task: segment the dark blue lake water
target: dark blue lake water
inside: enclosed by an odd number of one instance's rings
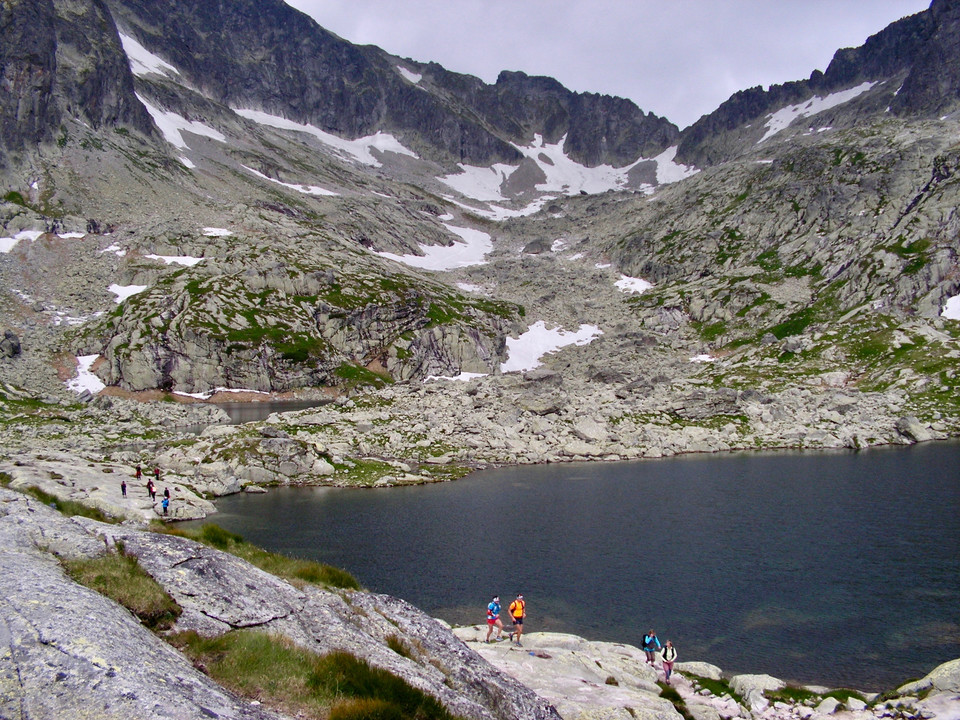
[[[731,673],[767,673],[792,681],[877,690],[889,688],[960,655],[960,442],[855,452],[791,452],[694,456],[626,463],[535,466],[484,471],[453,483],[381,490],[282,488],[265,495],[238,495],[221,499],[213,521],[268,549],[318,560],[348,569],[369,589],[401,597],[454,624],[482,623],[486,604],[495,592],[507,601],[522,591],[528,606],[527,630],[572,632],[589,638],[640,644],[641,634],[651,627],[678,647],[682,660],[705,660]]]

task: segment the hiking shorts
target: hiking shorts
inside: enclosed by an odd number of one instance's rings
[[[487,624],[490,625],[494,625],[499,621],[499,617],[488,617],[487,620]]]
[[[523,617],[514,617],[513,616],[512,621],[514,625],[521,625],[522,627],[523,621]]]

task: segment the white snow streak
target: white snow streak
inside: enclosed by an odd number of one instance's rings
[[[653,287],[652,283],[640,278],[636,278],[624,275],[621,275],[620,279],[615,282],[615,286],[624,292],[635,293],[640,294]]]
[[[115,301],[118,305],[131,296],[142,292],[149,287],[146,285],[132,285],[122,286],[115,284],[111,284],[108,288],[109,291],[117,295]]]
[[[166,264],[177,264],[189,267],[191,267],[203,261],[205,259],[201,257],[181,256],[163,256],[154,254],[145,255],[145,257],[149,259],[161,260]]]
[[[94,394],[104,389],[105,385],[96,375],[91,372],[90,368],[100,356],[97,354],[77,357],[78,368],[77,377],[66,382],[67,388],[79,394],[87,390]]]
[[[954,320],[960,320],[960,295],[955,295],[947,300],[942,310],[941,317]]]
[[[134,75],[141,77],[149,74],[168,75],[180,75],[179,71],[161,58],[149,51],[135,39],[120,32],[120,37],[123,49],[127,56],[130,68]]]
[[[11,237],[0,237],[0,253],[8,253],[16,246],[19,241],[24,240],[34,241],[44,233],[40,231],[24,230]]]
[[[422,74],[415,73],[402,66],[397,65],[397,69],[402,76],[407,80],[413,84],[418,84],[422,78]]]
[[[566,331],[561,328],[548,329],[543,321],[538,321],[518,338],[505,338],[508,352],[508,360],[501,364],[501,372],[525,371],[540,366],[540,357],[569,345],[586,345],[603,333],[597,326],[581,324],[577,332]]]
[[[759,144],[786,128],[798,118],[809,117],[831,108],[847,102],[867,91],[877,83],[873,82],[866,82],[853,88],[828,95],[824,97],[815,96],[806,102],[789,106],[769,115],[769,119],[766,124],[767,130],[765,134],[756,144]]]
[[[383,164],[373,155],[372,151],[396,153],[416,158],[416,154],[405,147],[391,135],[381,132],[354,140],[346,140],[311,125],[298,123],[284,118],[259,111],[246,109],[233,109],[237,114],[260,124],[283,130],[289,130],[309,134],[328,146],[351,157],[358,162],[378,168]]]
[[[490,235],[482,231],[448,225],[444,225],[448,230],[462,238],[462,242],[456,240],[451,246],[429,245],[419,245],[423,255],[401,255],[385,252],[378,252],[377,255],[415,267],[438,271],[444,271],[474,265],[485,264],[485,257],[492,249],[492,240]]]
[[[305,194],[317,196],[338,196],[339,193],[317,186],[304,185],[287,183],[271,178],[245,165],[242,165],[243,168],[255,175],[263,179],[289,188]]]
[[[141,95],[137,94],[138,98],[150,114],[158,128],[168,142],[176,147],[186,150],[190,149],[183,137],[181,132],[189,132],[194,134],[211,138],[219,142],[225,142],[226,137],[215,129],[196,121],[189,121],[178,114],[162,110],[152,105]]]

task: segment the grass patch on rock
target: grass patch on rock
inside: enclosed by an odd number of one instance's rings
[[[182,612],[180,607],[158,582],[142,569],[136,559],[123,553],[121,547],[119,552],[110,553],[99,558],[65,561],[63,565],[72,579],[114,600],[131,611],[151,630],[160,631],[170,628]]]
[[[212,523],[193,528],[176,527],[160,523],[151,526],[158,532],[185,537],[236,556],[269,573],[295,583],[307,583],[325,587],[352,589],[360,589],[359,581],[347,572],[338,568],[306,559],[292,558],[265,550],[246,541],[239,535],[230,532]]]
[[[660,697],[661,697],[671,702],[676,710],[687,720],[695,720],[687,707],[683,699],[675,688],[668,684],[658,681],[657,684],[660,688]]]
[[[59,498],[35,486],[30,486],[20,490],[25,494],[31,496],[54,509],[69,517],[80,516],[107,523],[117,523],[117,519],[107,514],[98,508],[92,507],[76,501]]]
[[[456,720],[437,700],[386,671],[372,666],[346,651],[318,655],[296,645],[285,637],[249,630],[238,630],[213,638],[204,638],[193,632],[180,633],[170,640],[216,681],[244,697],[255,698],[282,712],[299,717],[348,720],[371,719]]]
[[[764,696],[772,702],[782,702],[795,705],[802,704],[818,703],[829,696],[845,704],[851,697],[861,700],[865,700],[862,694],[854,690],[846,689],[836,689],[822,694],[814,692],[805,688],[788,685],[777,690],[769,690],[764,692]]]

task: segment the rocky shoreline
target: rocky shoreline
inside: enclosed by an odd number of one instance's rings
[[[0,453],[0,469],[42,486],[49,492],[85,497],[88,488],[104,489],[139,465],[162,468],[164,482],[176,491],[172,518],[193,520],[212,512],[211,498],[245,490],[256,491],[273,485],[296,484],[379,487],[451,480],[486,467],[580,461],[621,461],[694,453],[781,449],[851,449],[943,439],[953,435],[953,422],[926,423],[903,413],[907,398],[902,390],[866,394],[830,384],[831,377],[819,377],[815,385],[772,393],[717,388],[693,380],[628,382],[613,374],[585,381],[545,367],[529,371],[462,381],[444,380],[388,386],[347,397],[299,395],[317,401],[317,407],[272,414],[264,420],[233,426],[221,408],[209,403],[151,402],[106,395],[75,402],[51,396],[41,402],[6,385],[0,405],[9,409],[8,429]],[[102,491],[96,498],[111,515],[139,517],[141,509],[118,505],[116,492]]]
[[[0,716],[14,718],[82,717],[94,712],[98,718],[212,717],[254,719],[283,717],[251,700],[239,698],[217,685],[119,605],[71,581],[60,566],[61,560],[102,556],[119,545],[184,608],[174,630],[194,630],[208,637],[250,626],[282,635],[316,653],[345,650],[435,696],[453,713],[470,719],[679,720],[682,711],[695,720],[813,720],[830,717],[858,720],[889,718],[956,720],[960,715],[960,659],[944,664],[922,679],[879,696],[848,692],[840,701],[824,688],[807,688],[801,701],[770,700],[771,694],[785,685],[771,676],[743,675],[724,680],[720,669],[702,662],[678,662],[673,700],[662,695],[657,669],[646,664],[639,649],[616,643],[599,643],[568,635],[535,632],[524,636],[524,647],[480,643],[481,627],[450,628],[398,599],[366,592],[292,585],[233,556],[183,538],[147,532],[141,523],[106,524],[78,517],[69,518],[20,493],[0,488],[0,534],[5,558],[0,565],[0,617],[8,650],[0,656]],[[391,649],[398,641],[413,650],[405,657]],[[723,682],[721,692],[710,680]]]

